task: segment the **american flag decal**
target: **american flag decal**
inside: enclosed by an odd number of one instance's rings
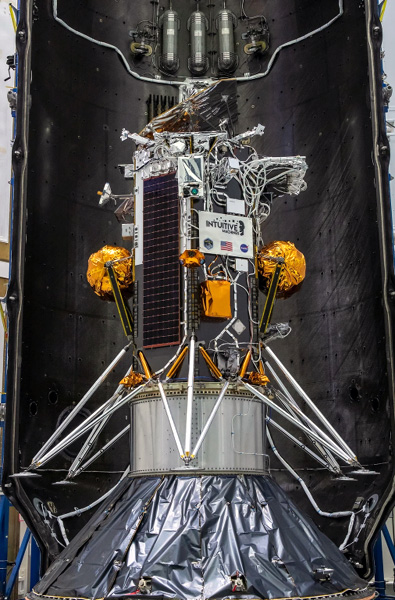
[[[221,250],[228,251],[233,251],[233,243],[228,241],[221,241]]]

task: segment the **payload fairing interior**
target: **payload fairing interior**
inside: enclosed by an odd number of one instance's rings
[[[15,190],[12,269],[8,301],[10,332],[4,489],[24,516],[52,564],[29,597],[107,598],[131,595],[176,598],[296,598],[340,596],[374,597],[366,581],[371,573],[370,546],[393,501],[393,266],[388,174],[380,64],[380,29],[375,2],[285,0],[281,2],[163,2],[24,0],[18,32],[19,76],[17,133],[14,145]]]

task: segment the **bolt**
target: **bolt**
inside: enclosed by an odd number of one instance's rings
[[[22,150],[20,149],[18,149],[14,151],[14,158],[18,161],[22,159],[23,155]]]
[[[22,30],[22,29],[18,31],[18,36],[20,41],[25,41],[26,39],[26,34],[25,30]]]
[[[381,27],[377,25],[373,27],[373,33],[374,37],[378,37],[381,31]]]
[[[388,146],[384,145],[380,147],[380,153],[382,156],[386,156],[388,153]]]

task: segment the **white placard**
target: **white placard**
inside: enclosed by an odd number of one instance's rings
[[[229,157],[229,165],[230,169],[239,170],[240,168],[240,163],[238,159],[233,157]]]
[[[237,214],[243,216],[245,215],[245,204],[244,200],[229,198],[228,196],[227,201],[227,212]]]
[[[199,250],[205,253],[234,256],[246,258],[253,258],[253,236],[252,219],[248,218],[209,212],[199,211]]]
[[[236,258],[235,263],[235,270],[238,272],[249,272],[249,263],[247,259]]]

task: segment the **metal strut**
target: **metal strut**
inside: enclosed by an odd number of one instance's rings
[[[116,405],[108,406],[112,399],[108,401],[101,407],[100,407],[71,432],[38,461],[31,464],[29,469],[40,467],[42,466],[66,447],[71,444],[85,433],[94,427],[98,423],[121,408],[144,389],[147,384],[146,382],[138,387],[114,404]]]
[[[189,366],[188,375],[187,398],[186,426],[185,439],[185,443],[184,454],[186,459],[189,459],[191,455],[191,442],[192,420],[193,397],[194,389],[194,373],[195,351],[195,345],[196,339],[193,333],[190,339],[189,352]]]
[[[282,391],[283,396],[279,390],[276,391],[276,395],[288,411],[294,416],[299,419],[299,417],[295,409],[296,402],[287,389],[277,374],[271,366],[269,362],[266,362],[266,367],[270,372]],[[340,475],[342,472],[339,464],[329,450],[325,448],[310,436],[308,436],[311,442],[326,460],[328,464],[328,469],[335,474]]]
[[[118,280],[116,276],[111,262],[107,262],[105,265],[108,273],[111,286],[114,297],[123,328],[125,334],[129,339],[133,334],[133,318],[131,314],[130,310],[128,306],[125,302],[119,286]]]
[[[272,313],[278,287],[280,281],[280,277],[284,266],[284,259],[280,257],[277,261],[276,267],[272,277],[267,296],[265,304],[260,323],[260,333],[264,334],[266,331],[270,321]]]
[[[305,433],[311,436],[318,441],[324,446],[328,448],[335,454],[345,462],[349,464],[354,464],[354,463],[345,452],[324,434],[321,432],[322,437],[315,432],[309,429],[309,428],[283,409],[277,405],[269,398],[260,392],[251,385],[241,380],[240,380],[247,389],[264,403],[283,416],[287,420],[295,425]]]
[[[298,393],[305,401],[311,409],[324,425],[329,432],[348,456],[352,464],[360,465],[356,456],[336,430],[330,423],[290,373],[272,350],[267,346],[263,346],[266,352],[274,361],[283,373],[286,378]]]
[[[181,458],[184,458],[184,454],[181,443],[174,420],[172,416],[166,395],[163,388],[162,382],[159,379],[157,382],[163,403],[175,441]]]
[[[46,442],[33,458],[32,463],[37,463],[42,458],[53,443],[58,439],[60,434],[62,433],[72,420],[79,412],[100,386],[129,349],[131,345],[131,342],[125,346],[108,366],[82,398]]]
[[[226,381],[211,412],[195,446],[193,450],[191,458],[195,457],[201,446],[215,416],[224,397],[226,392],[229,385],[229,381]]]

